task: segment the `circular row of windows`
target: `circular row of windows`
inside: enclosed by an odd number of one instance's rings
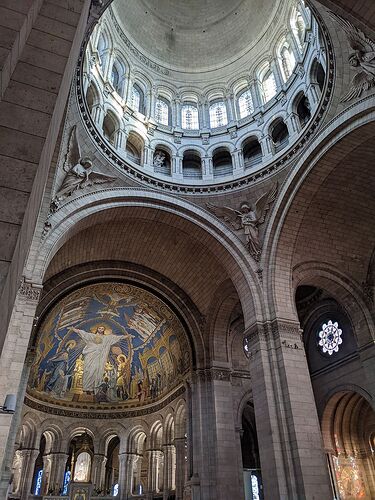
[[[168,85],[156,87],[148,84],[149,78],[142,79],[138,73],[130,70],[130,61],[114,45],[113,38],[110,34],[110,26],[104,22],[98,25],[91,38],[87,48],[84,74],[87,82],[93,82],[108,94],[114,94],[119,102],[126,105],[133,112],[155,120],[156,124],[162,127],[176,127],[184,131],[198,131],[202,129],[218,129],[226,126],[231,122],[245,119],[274,98],[278,92],[285,89],[298,71],[304,72],[303,64],[309,43],[306,42],[308,33],[312,34],[310,39],[319,40],[318,26],[307,7],[301,2],[298,6],[293,8],[290,14],[290,27],[277,41],[272,60],[268,59],[256,67],[253,82],[249,85],[246,78],[235,84],[226,92],[217,91],[203,97],[194,92],[188,92],[181,96],[167,91]]]

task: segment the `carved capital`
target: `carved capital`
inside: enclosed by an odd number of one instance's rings
[[[20,285],[18,292],[20,295],[30,300],[40,301],[39,300],[41,294],[42,288],[42,286],[40,285],[36,285],[30,282],[26,281],[25,277],[22,277]]]

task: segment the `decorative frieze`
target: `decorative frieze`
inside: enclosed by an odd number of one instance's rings
[[[41,294],[42,288],[42,286],[40,285],[36,285],[30,282],[26,281],[26,277],[22,277],[20,285],[18,292],[20,295],[30,300],[40,301],[39,300]]]

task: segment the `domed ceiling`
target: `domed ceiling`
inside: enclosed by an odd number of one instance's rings
[[[220,68],[238,59],[252,48],[267,30],[273,21],[280,2],[272,0],[155,0],[115,0],[112,5],[117,19],[133,44],[144,54],[156,62],[176,71],[191,72],[207,71]]]
[[[26,402],[30,405],[47,411],[50,406],[54,406],[54,413],[59,413],[58,408],[100,410],[127,410],[157,403],[172,393],[181,383],[184,375],[190,366],[190,352],[183,328],[175,314],[159,299],[150,293],[135,286],[118,283],[102,283],[84,287],[70,294],[58,303],[48,314],[39,331],[36,357],[30,373]]]

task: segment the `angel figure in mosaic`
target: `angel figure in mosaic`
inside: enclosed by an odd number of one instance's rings
[[[350,90],[341,98],[341,102],[345,102],[361,96],[362,92],[375,86],[375,42],[367,37],[364,33],[342,17],[332,13],[330,14],[347,34],[349,44],[353,51],[349,57],[349,64],[356,69],[357,73],[352,80]]]
[[[61,186],[55,196],[54,203],[58,205],[60,201],[72,195],[76,190],[85,188],[97,184],[113,182],[117,179],[114,177],[108,176],[94,170],[93,169],[93,164],[90,158],[86,157],[82,157],[76,131],[76,126],[73,126],[69,136],[68,149],[63,167],[66,174]]]
[[[244,232],[248,249],[253,258],[257,261],[260,261],[261,249],[261,244],[259,234],[259,226],[264,223],[266,214],[271,204],[276,198],[278,186],[276,182],[270,190],[261,196],[253,205],[247,202],[243,202],[240,206],[238,210],[226,206],[220,207],[207,202],[206,207],[219,218],[221,218],[233,228],[237,231],[242,229]]]

